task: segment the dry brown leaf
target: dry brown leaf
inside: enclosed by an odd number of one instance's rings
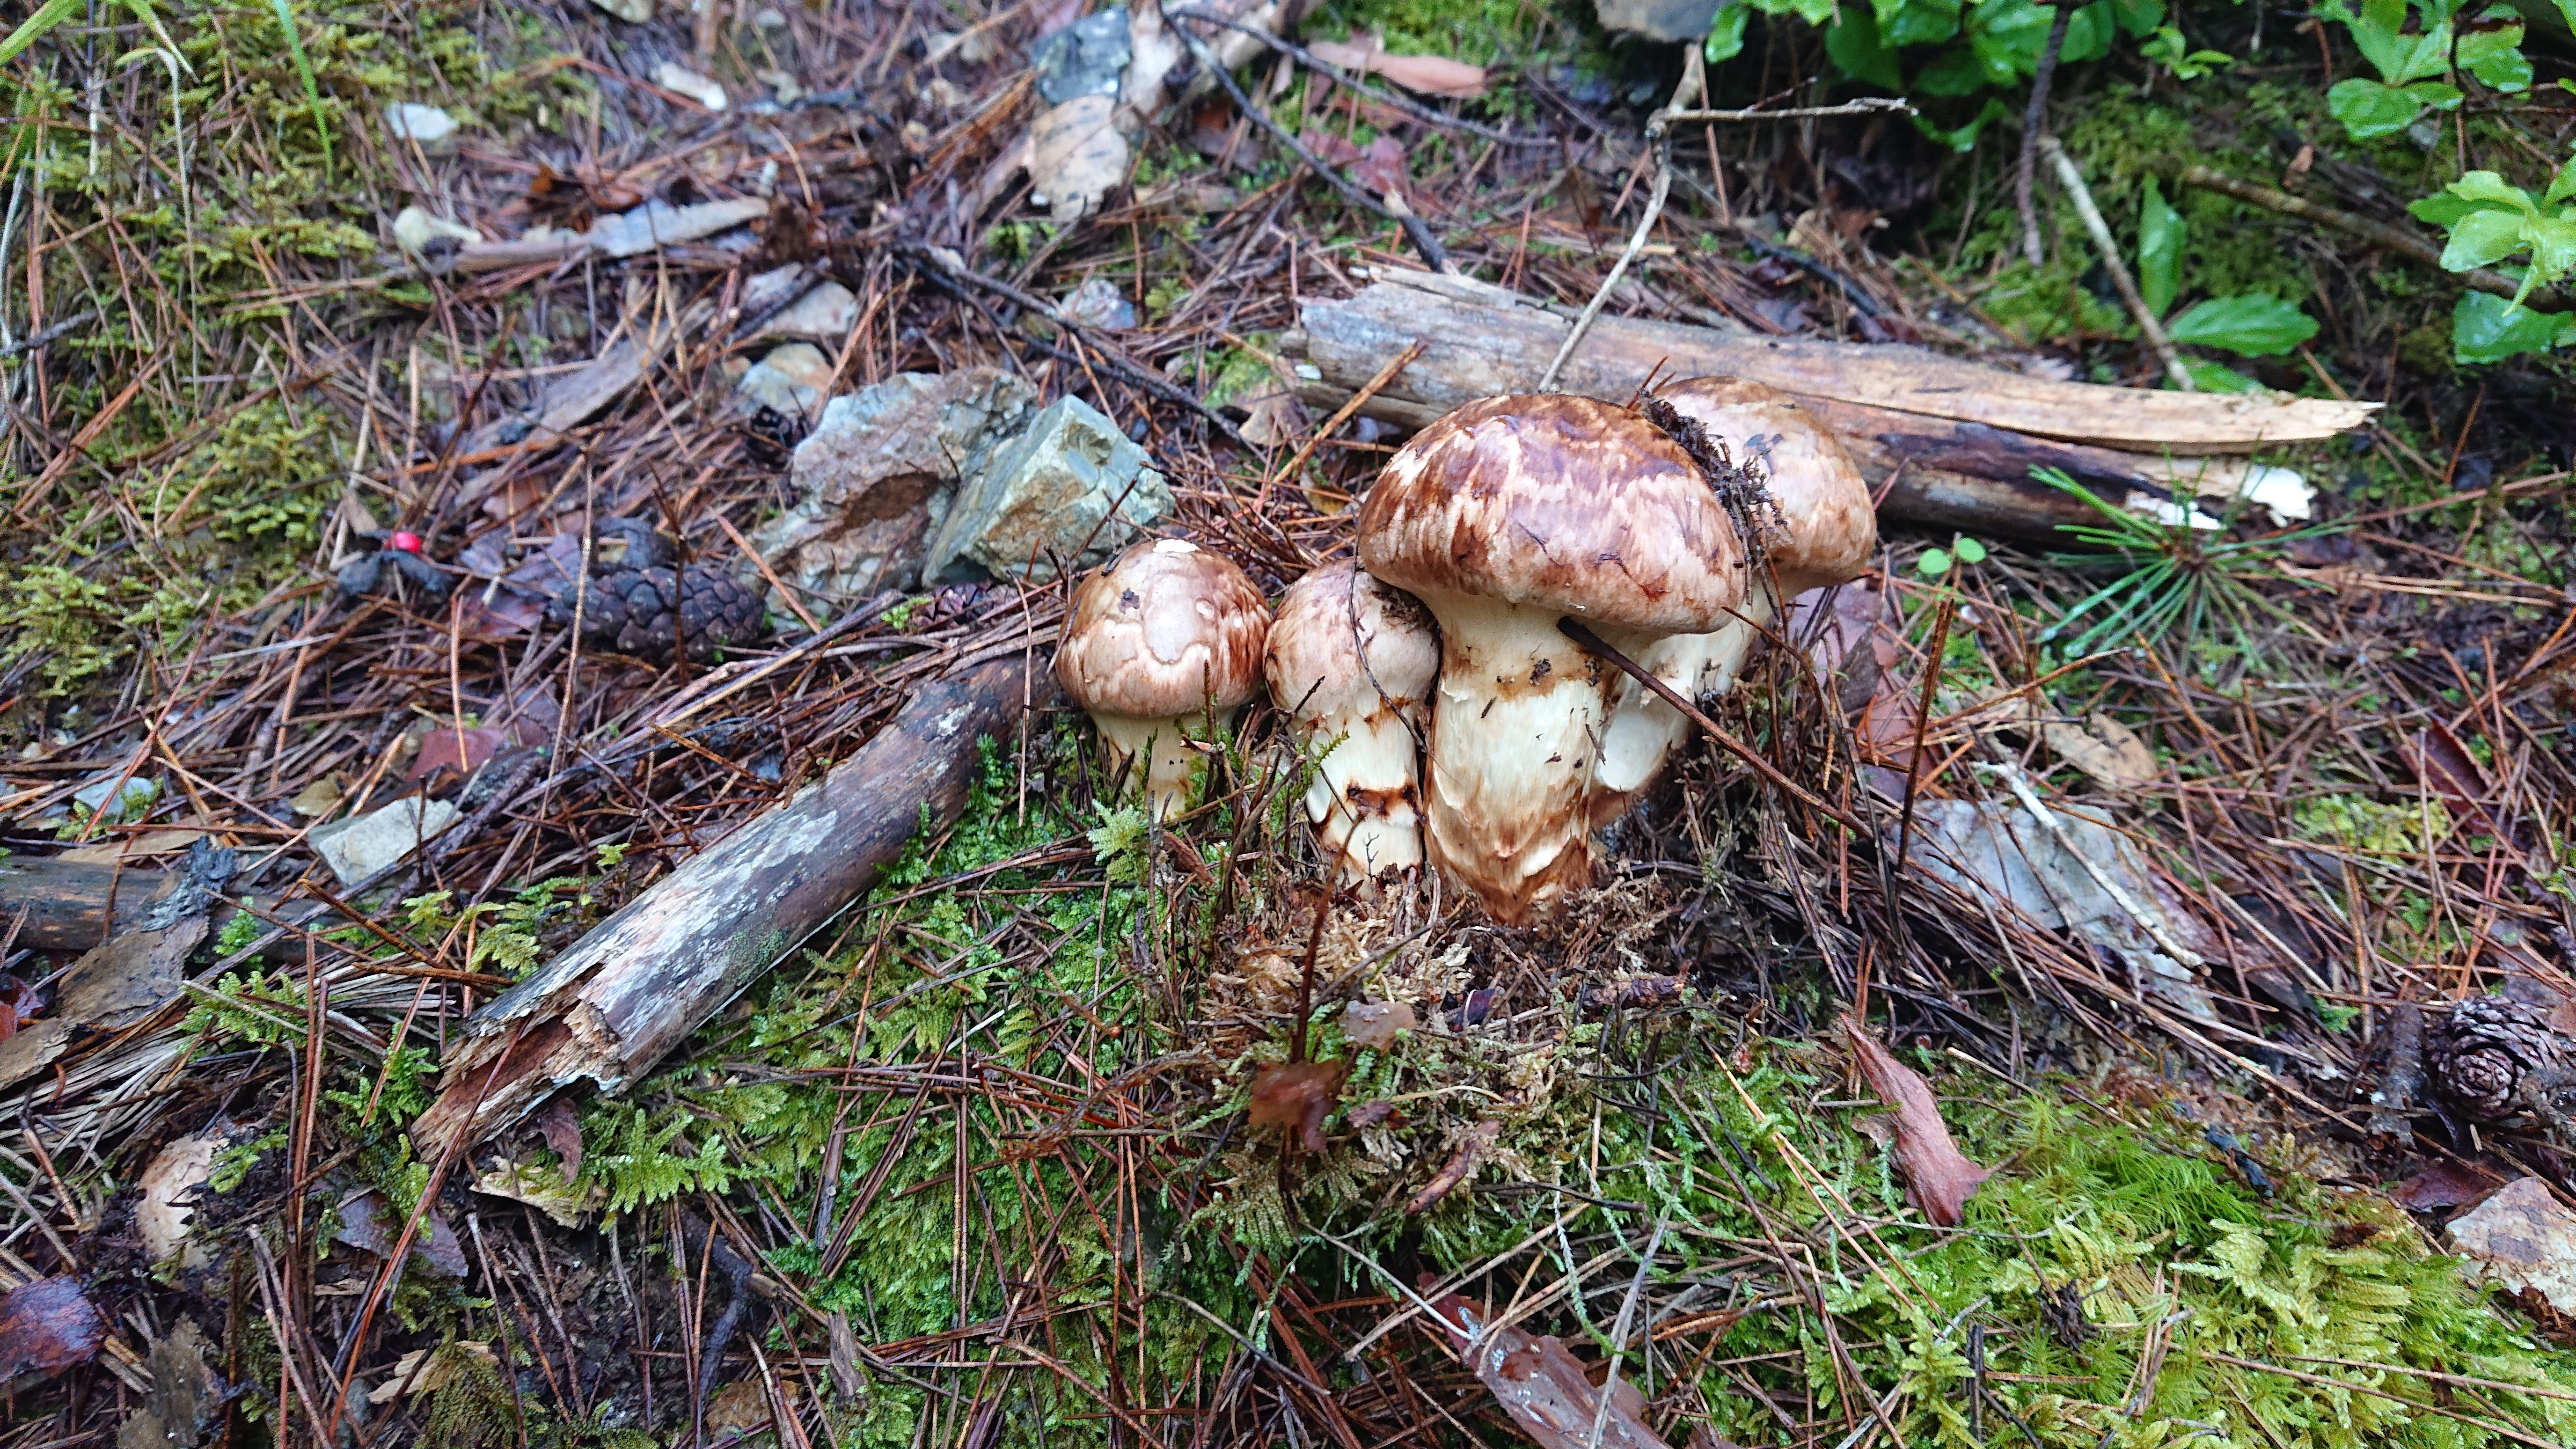
[[[1405,1206],[1406,1215],[1417,1215],[1427,1210],[1473,1177],[1484,1156],[1500,1137],[1501,1123],[1485,1118],[1460,1134],[1455,1155]]]
[[[1515,1326],[1492,1327],[1487,1311],[1474,1301],[1452,1293],[1434,1303],[1433,1312],[1453,1344],[1522,1432],[1541,1449],[1668,1449],[1645,1421],[1646,1401],[1636,1386],[1622,1379],[1610,1392],[1605,1414],[1601,1389],[1592,1383],[1589,1369],[1555,1336],[1535,1337]]]
[[[1383,1051],[1394,1044],[1400,1033],[1414,1029],[1417,1024],[1416,1014],[1410,1006],[1400,1003],[1353,1002],[1345,1007],[1341,1017],[1341,1025],[1345,1038],[1356,1048]]]
[[[429,1393],[444,1387],[460,1376],[469,1360],[479,1359],[483,1364],[497,1369],[498,1359],[485,1341],[460,1340],[435,1348],[409,1350],[400,1357],[389,1379],[369,1393],[369,1403],[382,1406],[408,1393]]]
[[[41,1010],[41,998],[35,990],[12,975],[0,975],[0,1041],[15,1034],[21,1024],[36,1017]]]
[[[1308,1152],[1320,1152],[1327,1146],[1321,1126],[1337,1102],[1348,1068],[1347,1062],[1299,1062],[1267,1065],[1256,1070],[1248,1118],[1253,1127],[1279,1126],[1291,1132]]]
[[[1894,1161],[1906,1180],[1909,1197],[1931,1222],[1943,1227],[1955,1226],[1961,1221],[1963,1204],[1991,1172],[1959,1153],[1939,1113],[1935,1096],[1924,1078],[1900,1062],[1848,1013],[1841,1021],[1861,1071],[1879,1097],[1895,1109]]]
[[[2103,788],[2119,791],[2131,790],[2160,778],[2161,767],[2140,738],[2109,716],[2098,712],[2091,716],[2091,729],[2064,721],[2050,721],[2037,726],[2050,750]]]
[[[100,1350],[110,1328],[107,1319],[84,1293],[77,1278],[56,1275],[26,1283],[0,1299],[0,1384],[28,1372],[49,1373],[87,1362]]]
[[[392,1211],[383,1193],[370,1187],[342,1200],[337,1210],[340,1221],[335,1240],[381,1258],[390,1254],[405,1225]],[[416,1264],[448,1278],[464,1278],[468,1265],[460,1239],[438,1212],[426,1213],[414,1237],[409,1251]]]
[[[1114,127],[1115,98],[1089,94],[1055,107],[1039,117],[1032,130],[1028,168],[1033,186],[1045,199],[1055,222],[1067,226],[1098,208],[1104,196],[1127,180],[1130,155],[1127,139]]]
[[[151,1261],[157,1266],[189,1246],[195,1193],[210,1177],[214,1160],[224,1144],[222,1137],[211,1132],[204,1135],[184,1136],[167,1143],[151,1160],[139,1177],[140,1198],[135,1207],[135,1221]],[[187,1267],[204,1262],[202,1251],[191,1251]]]
[[[584,1154],[584,1146],[577,1117],[570,1103],[560,1096],[549,1099],[547,1105],[532,1119],[532,1124],[548,1147],[556,1151],[561,1157],[561,1170],[566,1182],[577,1180]]]
[[[1383,39],[1374,33],[1358,36],[1349,42],[1313,41],[1306,48],[1319,59],[1349,71],[1379,75],[1401,87],[1421,94],[1458,99],[1476,99],[1485,93],[1488,77],[1485,68],[1443,57],[1388,53],[1383,47]]]
[[[1309,130],[1300,139],[1323,162],[1346,169],[1363,188],[1381,196],[1405,192],[1407,179],[1404,148],[1391,135],[1380,135],[1363,148],[1332,132]]]

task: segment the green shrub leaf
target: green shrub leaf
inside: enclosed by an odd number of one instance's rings
[[[2464,364],[2491,363],[2519,355],[2539,353],[2576,343],[2576,318],[2534,311],[2485,292],[2468,292],[2461,297],[2454,310],[2454,347],[2456,360]]]
[[[2216,347],[2250,356],[2272,355],[2286,352],[2310,339],[2318,329],[2317,323],[2291,304],[2263,292],[2203,300],[2181,314],[2167,329],[2176,343]]]
[[[2182,253],[2187,233],[2186,223],[2164,198],[2157,180],[2151,175],[2145,182],[2139,233],[2139,267],[2141,291],[2149,311],[2161,317],[2171,308],[2178,290]]]

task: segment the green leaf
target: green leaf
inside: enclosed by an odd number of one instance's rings
[[[2576,271],[2576,217],[2545,218],[2535,217],[2526,221],[2523,231],[2533,251],[2532,269],[2537,285],[2550,285]]]
[[[2405,93],[2427,107],[2445,112],[2456,110],[2463,101],[2463,93],[2447,83],[2433,80],[2421,80],[2406,84],[2402,88]]]
[[[2167,16],[2167,9],[2162,0],[2112,0],[2113,17],[2119,30],[2133,38],[2144,37],[2156,32],[2163,24]]]
[[[1947,97],[1975,95],[1987,85],[1987,76],[1972,46],[1959,44],[1938,55],[1916,75],[1911,89],[1921,95]],[[1946,139],[1951,134],[1927,124],[1925,130],[1937,139]],[[1974,143],[1972,134],[1967,143],[1954,143],[1954,149],[1965,150]]]
[[[2487,203],[2471,201],[2451,194],[2446,191],[2422,198],[2409,204],[2408,211],[2418,219],[2447,230],[2464,217],[2476,211],[2490,208]]]
[[[2202,300],[2176,318],[2167,329],[2176,343],[2216,347],[2246,355],[2261,356],[2286,352],[2311,338],[2319,325],[2293,305],[2268,294],[2256,293]]]
[[[2522,213],[2497,209],[2481,209],[2465,215],[2453,226],[2450,239],[2439,261],[2445,269],[2457,272],[2490,265],[2521,250],[2525,244],[2524,227],[2528,218]]]
[[[1999,98],[1989,96],[1981,112],[1973,120],[1955,128],[1943,128],[1920,113],[1914,117],[1915,125],[1924,135],[1962,154],[1971,150],[1984,127],[1997,120],[2010,120],[2012,113]]]
[[[2537,209],[2526,191],[2507,182],[2497,172],[2480,170],[2466,173],[2446,188],[2448,193],[2469,201],[2495,203],[2526,213]]]
[[[50,0],[29,16],[4,39],[0,39],[0,63],[4,63],[18,55],[65,19],[82,4],[82,0]]]
[[[2328,14],[2343,21],[2351,32],[2358,48],[2383,76],[2395,82],[2411,51],[2403,31],[2407,8],[2404,0],[2366,0],[2357,13],[2345,12],[2341,6],[2328,7]]]
[[[2183,358],[2184,366],[2199,391],[2216,394],[2232,394],[2260,392],[2266,390],[2260,382],[2221,364],[2197,358]]]
[[[2525,27],[2517,21],[2491,30],[2470,31],[2459,34],[2456,50],[2457,63],[2489,87],[2507,94],[2528,90],[2533,76],[2532,66],[2521,50]]]
[[[1960,31],[1962,8],[1960,0],[1871,0],[1878,33],[1889,47],[1938,44],[1953,39]]]
[[[1927,550],[1917,558],[1915,565],[1916,570],[1927,577],[1938,577],[1950,571],[1953,566],[1953,558],[1950,552],[1936,547]]]
[[[1835,23],[1825,30],[1825,44],[1828,55],[1845,75],[1890,92],[1902,89],[1903,79],[1895,50],[1882,40],[1877,17],[1867,4],[1844,4]]]
[[[1959,562],[1973,565],[1985,561],[1989,552],[1979,540],[1962,535],[1954,540],[1952,551]]]
[[[2461,297],[2454,310],[2454,346],[2456,360],[2464,364],[2489,363],[2520,355],[2576,344],[2576,317],[2537,312],[2484,292],[2468,292]]]
[[[2384,84],[2360,78],[2350,78],[2336,83],[2327,94],[2329,111],[2355,139],[2372,139],[2401,131],[2424,110],[2424,104],[2407,93]]]
[[[2186,224],[2164,198],[2157,180],[2151,175],[2145,182],[2139,233],[2139,269],[2141,290],[2149,312],[2161,317],[2171,308],[2178,289],[2183,248],[2186,240]]]
[[[1743,52],[1746,27],[1752,10],[1748,4],[1728,4],[1717,12],[1703,46],[1704,61],[1714,65],[1731,59]]]
[[[2554,206],[2563,201],[2576,197],[2576,160],[2572,160],[2560,168],[2543,196],[2541,206]],[[2576,4],[2576,0],[2568,0],[2572,4]]]
[[[332,136],[324,112],[323,102],[317,80],[301,40],[291,0],[273,0],[273,7],[301,81],[322,147],[326,176],[332,169]]]

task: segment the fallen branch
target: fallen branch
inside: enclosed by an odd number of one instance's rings
[[[2308,201],[2277,189],[2231,176],[2201,164],[2191,164],[2174,173],[2177,184],[2213,191],[2275,212],[2332,227],[2437,268],[2441,267],[2442,247],[2435,242],[2405,229]],[[2520,294],[2521,281],[2489,269],[2479,268],[2453,274],[2470,288],[2509,298]],[[2534,288],[2523,305],[2541,311],[2565,311],[2572,303],[2566,294],[2554,288]]]
[[[859,898],[929,819],[943,825],[959,817],[975,770],[978,737],[997,736],[1030,702],[1051,699],[1054,687],[1044,656],[991,661],[922,689],[881,732],[817,783],[748,822],[680,867],[465,1023],[441,1063],[447,1089],[411,1129],[424,1155],[434,1154],[460,1133],[473,1142],[516,1120],[561,1088],[585,1079],[612,1094],[630,1084],[779,959]]]
[[[2045,112],[2053,77],[2067,37],[2075,4],[2062,2],[2054,5],[2052,23],[2032,80],[2032,88],[2026,104],[2015,177],[2015,201],[2022,228],[2025,259],[2034,269],[2045,266],[2045,254],[2034,205],[2035,164],[2039,146],[2044,134]]]
[[[2093,239],[2099,258],[2149,343],[2179,390],[2192,393],[2200,390],[2152,310],[2146,304],[2109,227],[2097,207],[2079,169],[2054,137],[2042,136],[2038,142]],[[2060,28],[2067,7],[2060,5]]]
[[[2062,541],[2061,527],[2100,522],[2086,503],[2031,479],[2034,466],[2060,469],[2128,506],[2158,511],[2178,495],[2239,495],[2266,475],[2242,457],[2190,456],[2251,452],[2256,446],[2329,437],[2367,421],[2374,406],[2328,400],[2152,391],[2032,378],[1909,348],[1768,337],[1604,314],[1565,362],[1560,390],[1619,402],[1651,376],[1731,375],[1760,381],[1791,393],[1850,448],[1891,519],[1988,535]],[[1398,428],[1416,428],[1479,396],[1532,391],[1569,334],[1568,312],[1471,278],[1382,268],[1355,298],[1309,301],[1279,350],[1297,372],[1300,399],[1319,410],[1333,409],[1378,383],[1359,411]],[[1376,375],[1419,339],[1423,353],[1381,383]]]

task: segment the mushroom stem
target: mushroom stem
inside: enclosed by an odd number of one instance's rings
[[[1193,774],[1210,758],[1192,744],[1190,725],[1210,718],[1204,712],[1188,716],[1156,718],[1100,713],[1093,714],[1102,744],[1106,767],[1113,776],[1122,768],[1130,769],[1129,790],[1140,791],[1152,818],[1160,820],[1185,811],[1194,803]],[[1223,735],[1238,710],[1216,710],[1210,737]]]
[[[1585,799],[1590,789],[1597,735],[1608,709],[1600,663],[1555,628],[1562,609],[1520,606],[1458,593],[1416,590],[1441,625],[1443,650],[1427,769],[1426,842],[1431,861],[1477,895],[1497,919],[1514,923],[1547,913],[1566,892],[1588,885],[1594,867]]]
[[[1323,749],[1305,797],[1306,812],[1326,853],[1340,862],[1346,878],[1359,880],[1419,866],[1423,859],[1416,783],[1418,744],[1408,724],[1393,709],[1381,709],[1371,716],[1327,723],[1308,747]],[[1340,734],[1327,733],[1340,724]]]
[[[1611,684],[1611,700],[1595,776],[1591,815],[1595,824],[1605,824],[1625,814],[1654,781],[1672,752],[1690,738],[1695,726],[1685,715],[1633,678],[1623,674]],[[1746,661],[1775,612],[1768,587],[1757,587],[1739,610],[1740,617],[1714,632],[1639,639],[1633,648],[1613,630],[1600,630],[1605,639],[1687,699],[1731,692]]]

